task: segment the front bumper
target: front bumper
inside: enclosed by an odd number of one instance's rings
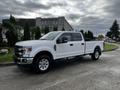
[[[33,58],[31,57],[18,57],[14,56],[14,62],[17,64],[32,64],[33,62]]]

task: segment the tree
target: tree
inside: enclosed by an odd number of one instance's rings
[[[84,34],[84,30],[80,30],[80,31],[84,37],[85,32]]]
[[[62,31],[65,31],[65,28],[63,26]]]
[[[30,28],[28,23],[26,23],[24,27],[24,35],[23,40],[30,40]]]
[[[57,31],[57,27],[55,27],[54,26],[53,31]]]
[[[118,24],[116,19],[113,23],[113,24],[110,29],[111,30],[107,32],[106,36],[109,36],[107,37],[114,39],[112,40],[117,40],[119,37],[119,24]]]
[[[6,32],[6,37],[8,41],[8,46],[9,46],[13,47],[17,41],[17,37],[13,31],[11,30],[10,30]]]
[[[14,46],[14,45],[18,40],[18,34],[17,34],[15,25],[9,22],[5,23],[2,25],[7,29],[9,30],[6,32],[6,36],[8,43],[7,42],[8,46],[12,46],[10,47]]]
[[[84,35],[84,39],[87,40],[88,38],[88,32],[85,32]]]
[[[94,38],[94,36],[92,32],[88,30],[88,31],[84,33],[84,36],[85,40],[90,41],[88,40],[93,40]]]
[[[88,38],[93,39],[94,39],[94,37],[93,32],[92,32],[88,30]]]
[[[32,27],[30,30],[31,34],[31,39],[35,39],[35,35],[36,27]]]
[[[107,37],[112,38],[112,32],[110,31],[108,31],[106,35]]]
[[[15,29],[14,30],[16,31],[14,31],[17,35],[18,36],[18,40],[21,40],[21,36],[22,38],[21,34],[21,30],[24,28],[19,25],[18,24],[16,21],[15,17],[11,15],[10,16],[9,23],[13,25]]]
[[[12,46],[10,47],[14,46],[14,44],[18,41],[18,37],[16,31],[15,33],[15,28],[13,24],[9,23],[8,24],[9,27],[7,28],[9,29],[6,33],[6,37],[8,41],[8,46]]]
[[[14,16],[10,15],[10,20],[9,18],[10,23],[15,24],[16,24],[16,21]]]
[[[49,31],[49,27],[45,27],[44,32],[46,35]]]
[[[17,24],[15,19],[11,14],[10,17],[8,21],[9,22],[4,22],[2,25],[3,27],[7,29],[6,36],[8,42],[8,46],[14,46],[14,45],[18,40],[18,39],[17,26],[16,28]]]
[[[39,27],[36,27],[35,32],[35,39],[39,39],[41,36],[41,32]]]
[[[104,38],[105,37],[101,34],[102,35],[98,35],[98,40],[103,40]]]
[[[2,28],[0,28],[0,48],[2,45]]]

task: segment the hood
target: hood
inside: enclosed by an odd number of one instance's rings
[[[51,42],[52,41],[44,40],[27,40],[29,41],[24,41],[18,42],[14,45],[23,46],[31,46],[44,45]]]

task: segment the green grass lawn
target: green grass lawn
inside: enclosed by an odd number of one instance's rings
[[[105,43],[104,50],[105,51],[110,51],[118,48],[118,46],[110,43]]]
[[[9,49],[9,53],[7,54],[0,54],[0,63],[7,62],[13,62],[13,48],[7,48]]]

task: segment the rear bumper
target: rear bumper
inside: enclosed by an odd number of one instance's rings
[[[20,57],[12,56],[14,57],[14,61],[16,64],[23,65],[28,65],[33,63],[33,57]]]

